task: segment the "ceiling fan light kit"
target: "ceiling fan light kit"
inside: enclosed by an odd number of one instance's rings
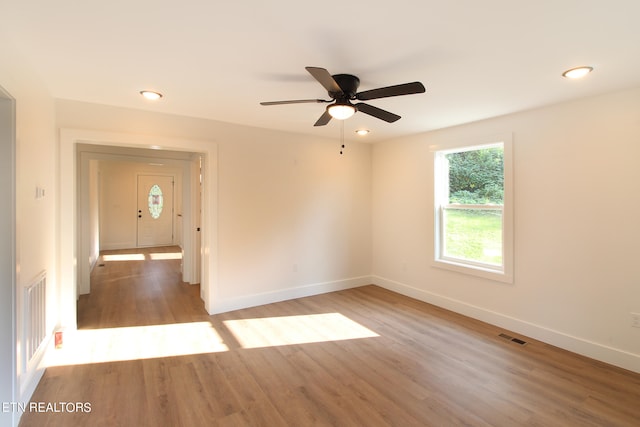
[[[327,110],[331,117],[338,120],[344,120],[349,118],[355,114],[356,109],[353,105],[349,103],[343,104],[336,103],[328,106]]]
[[[307,71],[327,90],[330,100],[314,99],[260,102],[263,106],[303,103],[331,103],[313,126],[324,126],[333,118],[340,120],[346,120],[358,111],[390,123],[400,120],[401,116],[363,102],[352,104],[352,100],[364,101],[388,97],[425,93],[425,86],[420,82],[414,82],[374,89],[361,92],[357,92],[360,82],[358,77],[348,74],[341,74],[331,75],[326,69],[317,67],[306,67]]]

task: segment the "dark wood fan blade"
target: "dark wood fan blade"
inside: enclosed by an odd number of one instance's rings
[[[266,106],[273,105],[294,104],[307,103],[325,103],[332,102],[331,100],[315,99],[307,99],[305,100],[294,100],[278,101],[260,102],[260,105]]]
[[[323,68],[315,67],[305,67],[308,72],[329,92],[332,93],[342,94],[342,90],[338,84],[327,70]]]
[[[355,104],[358,111],[372,116],[387,122],[391,123],[398,120],[402,117],[390,112],[368,104],[362,103]]]
[[[315,126],[323,126],[329,123],[329,122],[332,118],[328,111],[325,111],[323,115],[318,119],[314,125]]]
[[[421,82],[413,82],[411,83],[402,84],[364,91],[356,94],[356,99],[361,100],[369,100],[397,96],[421,93],[424,93],[426,90],[424,86]]]

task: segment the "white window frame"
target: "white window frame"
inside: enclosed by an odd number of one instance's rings
[[[514,248],[513,243],[514,228],[513,213],[513,172],[512,155],[513,147],[511,135],[503,135],[493,138],[486,138],[482,143],[441,146],[434,147],[433,153],[434,175],[434,251],[433,266],[462,273],[485,278],[506,283],[513,283]],[[446,154],[490,148],[502,145],[503,150],[504,170],[504,196],[503,205],[453,205],[448,203],[448,188],[449,178],[448,171],[443,160]],[[444,230],[443,217],[445,208],[452,209],[463,209],[468,207],[475,209],[502,209],[502,266],[443,256],[443,242]]]

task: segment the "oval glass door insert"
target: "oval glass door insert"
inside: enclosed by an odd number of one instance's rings
[[[158,219],[162,213],[163,207],[163,194],[161,188],[155,183],[151,188],[149,192],[148,201],[148,207],[150,215],[154,219]]]

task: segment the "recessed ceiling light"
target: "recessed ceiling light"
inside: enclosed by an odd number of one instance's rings
[[[578,79],[583,77],[590,73],[592,70],[593,72],[593,67],[587,66],[580,66],[582,67],[578,67],[570,69],[561,74],[563,75],[561,76],[571,79]]]
[[[367,129],[360,129],[355,131],[358,135],[362,136],[367,135],[370,131]]]
[[[162,93],[151,91],[144,90],[139,93],[144,97],[149,100],[157,100],[163,97]]]

